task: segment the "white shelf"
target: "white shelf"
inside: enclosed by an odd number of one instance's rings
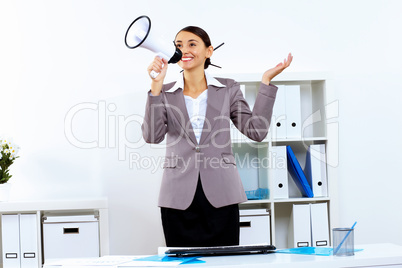
[[[317,197],[315,198],[297,198],[279,199],[274,199],[273,198],[272,203],[308,203],[321,202],[330,201],[330,198],[328,197]]]
[[[328,80],[328,74],[325,72],[284,72],[275,77],[273,81],[274,83],[279,82],[308,81],[317,81]],[[230,77],[234,78],[237,82],[241,83],[248,82],[260,82],[262,78],[263,73],[221,73],[217,74],[212,74],[213,76],[220,77]]]
[[[38,233],[38,248],[39,250],[38,267],[42,267],[42,237],[41,218],[45,215],[81,215],[87,213],[93,213],[99,216],[99,230],[100,252],[100,256],[109,255],[109,232],[108,209],[108,203],[107,199],[75,199],[71,200],[48,200],[26,201],[16,201],[0,202],[0,215],[15,214],[36,214]],[[1,262],[2,259],[0,257],[0,267],[2,267]],[[0,233],[0,239],[1,237],[1,231]]]
[[[0,202],[0,214],[3,214],[15,212],[24,213],[24,212],[47,211],[54,211],[77,210],[104,209],[108,209],[108,204],[107,199],[100,199],[96,200],[88,199],[81,200],[50,200],[28,201],[16,201]]]
[[[327,132],[327,124],[333,121],[326,118],[326,107],[329,102],[327,99],[327,77],[326,73],[287,73],[280,74],[272,83],[276,85],[298,85],[300,89],[300,94],[301,138],[283,138],[273,137],[271,129],[266,139],[262,143],[254,142],[232,128],[232,147],[236,160],[240,162],[238,165],[239,172],[245,186],[245,190],[257,180],[260,188],[268,188],[269,196],[267,199],[257,200],[250,200],[240,205],[240,209],[261,208],[268,208],[271,212],[271,243],[280,248],[287,248],[287,228],[291,215],[293,204],[314,203],[328,203],[329,225],[328,229],[330,230],[334,219],[333,203],[331,191],[331,181],[333,178],[333,169],[327,169],[328,191],[328,196],[324,197],[306,198],[301,195],[291,178],[289,178],[289,198],[283,199],[274,199],[272,188],[274,183],[270,180],[271,174],[271,167],[272,163],[255,167],[244,167],[244,161],[248,156],[250,160],[256,158],[267,160],[268,162],[273,161],[270,157],[271,147],[289,145],[291,146],[301,166],[304,168],[307,149],[309,145],[318,144],[323,144],[328,145],[330,136]],[[262,74],[250,73],[245,73],[241,74],[231,74],[217,75],[223,77],[232,77],[243,86],[244,96],[246,100],[252,108],[257,95]],[[326,155],[333,153],[327,148]],[[273,119],[271,123],[271,128],[273,124]]]

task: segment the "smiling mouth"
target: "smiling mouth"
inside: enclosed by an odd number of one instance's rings
[[[184,57],[180,60],[183,62],[187,62],[192,60],[193,58]]]

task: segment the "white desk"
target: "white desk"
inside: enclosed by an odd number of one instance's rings
[[[187,267],[206,267],[210,268],[225,267],[248,268],[256,267],[285,268],[314,268],[363,267],[384,267],[388,268],[393,267],[398,267],[402,268],[402,246],[391,244],[374,244],[370,245],[355,246],[356,248],[363,249],[363,251],[355,252],[354,256],[347,257],[325,256],[291,254],[277,253],[272,254],[244,255],[225,257],[212,257],[200,258],[207,262],[203,264],[185,265]]]
[[[393,268],[397,267],[402,268],[402,246],[391,244],[374,244],[357,246],[355,247],[364,250],[356,252],[354,256],[346,257],[323,256],[305,255],[277,253],[265,254],[223,256],[198,258],[207,262],[206,263],[194,264],[187,264],[181,265],[178,267],[187,268],[201,267],[208,268],[248,268],[259,267],[282,268],[319,268],[364,267],[376,267]],[[57,265],[45,265],[45,268],[64,267]],[[120,267],[118,264],[117,268],[123,268],[135,267],[122,264]],[[70,268],[77,266],[68,266]]]

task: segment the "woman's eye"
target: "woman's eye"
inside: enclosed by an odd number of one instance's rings
[[[191,43],[190,46],[196,46],[196,44],[195,43]]]
[[[176,44],[176,47],[179,48],[182,46],[180,44]]]

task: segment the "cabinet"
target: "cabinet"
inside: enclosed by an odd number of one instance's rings
[[[263,142],[254,142],[243,135],[232,125],[231,130],[232,148],[243,183],[247,194],[258,188],[259,196],[240,205],[240,209],[270,209],[270,223],[271,243],[278,248],[286,248],[291,246],[288,242],[288,229],[294,204],[304,204],[325,203],[328,208],[328,232],[337,220],[337,204],[332,193],[337,190],[334,182],[336,175],[336,169],[338,162],[337,130],[338,102],[333,97],[330,91],[330,80],[322,73],[289,73],[280,75],[271,83],[279,87],[269,133]],[[274,191],[275,187],[274,173],[278,173],[273,167],[280,165],[281,157],[277,157],[278,153],[286,146],[290,145],[303,169],[306,163],[306,157],[309,146],[319,144],[325,146],[325,170],[327,178],[326,196],[307,198],[302,196],[292,178],[288,174],[287,183],[288,190]],[[257,95],[262,75],[258,74],[228,74],[221,77],[231,77],[241,84],[242,93],[252,109]],[[286,165],[286,160],[282,164]]]
[[[108,255],[109,251],[108,203],[106,199],[98,200],[57,200],[35,201],[24,202],[22,201],[13,201],[0,203],[1,230],[0,237],[2,248],[1,247],[0,267],[42,267],[43,259],[43,240],[42,225],[41,218],[52,216],[62,216],[96,215],[98,228],[96,231],[99,239],[99,256]],[[12,247],[10,252],[9,247]]]

